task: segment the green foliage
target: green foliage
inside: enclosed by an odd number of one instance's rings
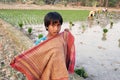
[[[113,25],[113,21],[111,21],[110,23],[110,27],[112,30]]]
[[[70,20],[69,24],[72,25],[73,24]]]
[[[108,29],[104,28],[106,29],[103,29],[103,32],[106,33],[108,32]]]
[[[38,37],[39,39],[43,37],[43,34],[39,34]]]
[[[28,28],[28,33],[31,34],[32,32],[32,28]]]
[[[75,69],[75,73],[79,75],[80,77],[87,78],[88,76],[88,75],[83,67],[79,69]]]
[[[119,0],[109,0],[108,4],[110,8],[111,7],[115,7],[118,1]]]
[[[5,65],[4,61],[1,61],[1,67],[5,66]]]
[[[20,26],[18,27],[23,28],[23,23],[21,22],[17,24]]]

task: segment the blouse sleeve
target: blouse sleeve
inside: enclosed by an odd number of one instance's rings
[[[46,37],[43,37],[41,38],[37,40],[36,39],[35,45],[37,45],[47,39]]]

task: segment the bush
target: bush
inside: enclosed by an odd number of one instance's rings
[[[114,1],[109,2],[109,7],[115,7],[116,1],[112,0]]]

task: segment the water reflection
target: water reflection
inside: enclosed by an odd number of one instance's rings
[[[106,33],[103,33],[102,41],[103,39],[103,41],[107,40],[106,35]]]
[[[94,23],[94,20],[88,20],[88,27],[90,27],[91,28]]]
[[[84,33],[86,29],[85,23],[84,25],[82,22],[82,33]]]
[[[113,22],[111,20],[110,24],[110,28],[111,30],[113,26]]]
[[[118,44],[119,42],[118,47],[120,47],[120,38],[118,41]]]

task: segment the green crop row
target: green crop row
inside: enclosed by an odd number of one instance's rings
[[[13,10],[7,9],[9,10],[5,9],[0,9],[0,18],[4,20],[13,25],[19,25],[19,23],[21,23],[25,25],[28,24],[39,24],[43,23],[43,19],[45,15],[46,14],[51,11],[55,11],[60,13],[62,15],[64,22],[66,22],[73,21],[71,22],[78,21],[82,21],[86,20],[89,12],[88,10]]]

